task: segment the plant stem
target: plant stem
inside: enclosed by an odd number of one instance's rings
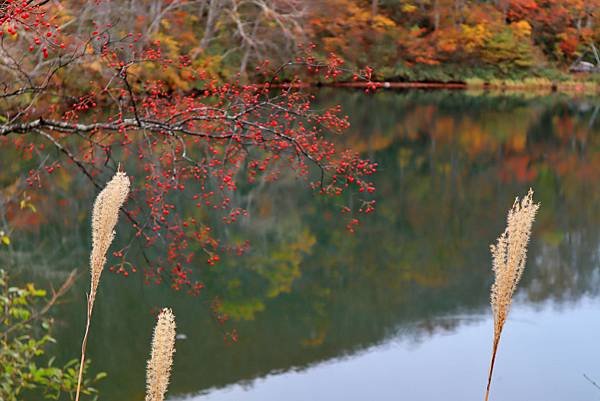
[[[84,335],[82,342],[81,351],[81,358],[78,376],[78,381],[77,386],[76,397],[75,401],[79,401],[80,391],[82,381],[84,364],[85,364],[85,355],[90,324],[91,322],[91,317],[93,305],[93,301],[92,301],[90,296],[88,296],[87,307],[87,314],[86,325]]]
[[[491,383],[495,360],[498,347],[500,338],[500,332],[494,339],[493,349],[489,372],[487,385],[485,397],[485,401],[488,401]]]

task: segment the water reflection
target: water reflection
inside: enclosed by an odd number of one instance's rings
[[[490,351],[487,339],[493,323],[489,319],[476,322],[463,322],[457,330],[435,334],[415,343],[401,335],[383,344],[366,349],[349,357],[330,360],[310,366],[305,369],[272,374],[249,383],[240,383],[220,389],[211,389],[204,394],[175,399],[190,401],[228,401],[239,400],[254,401],[284,399],[293,401],[316,400],[388,400],[407,399],[415,401],[425,401],[437,399],[458,400],[476,400],[482,397],[482,385],[486,380],[486,361],[480,357]],[[598,372],[597,359],[598,355],[596,334],[600,328],[598,313],[600,302],[587,299],[579,303],[576,308],[568,308],[559,312],[550,308],[538,312],[520,304],[513,310],[511,320],[501,347],[504,352],[499,356],[494,386],[494,399],[555,401],[568,400],[594,400],[600,398],[597,389],[584,378],[583,372]],[[569,352],[559,352],[567,347]],[[576,337],[576,342],[567,341]]]
[[[320,93],[323,102],[341,103],[351,117],[352,129],[339,140],[378,161],[382,169],[377,177],[377,212],[363,221],[356,235],[346,233],[335,200],[315,198],[291,177],[275,185],[245,189],[236,201],[249,204],[250,218],[220,233],[231,242],[250,239],[253,247],[246,257],[228,256],[219,267],[197,267],[207,290],[198,298],[143,284],[139,274],[126,278],[108,275],[100,287],[89,351],[96,368],[110,373],[101,389],[104,399],[143,400],[144,366],[150,340],[153,308],[172,304],[185,340],[179,341],[170,395],[194,394],[287,371],[312,367],[298,385],[338,383],[338,387],[288,399],[385,399],[414,393],[368,381],[387,374],[388,378],[410,376],[422,387],[430,388],[433,379],[443,388],[466,388],[457,399],[479,398],[489,350],[488,292],[492,279],[488,246],[503,229],[505,214],[515,194],[524,194],[531,185],[542,204],[535,226],[528,264],[518,296],[520,305],[536,305],[545,312],[525,316],[532,321],[553,323],[562,317],[542,305],[572,305],[573,325],[560,331],[566,338],[577,339],[595,309],[582,307],[581,299],[597,299],[600,286],[600,121],[597,117],[599,99],[478,95],[455,92],[383,92],[371,97],[355,91]],[[92,190],[84,181],[67,177],[46,202],[45,219],[16,241],[12,254],[0,254],[4,261],[39,280],[64,274],[71,268],[85,265],[88,243],[87,212]],[[58,355],[65,360],[76,355],[83,325],[85,281],[81,279],[77,294],[59,310]],[[461,384],[462,376],[428,377],[428,365],[453,367],[462,354],[474,361],[463,373],[471,379]],[[332,379],[338,372],[321,363],[359,354],[355,361],[375,355],[371,363],[353,365],[352,374]],[[514,399],[530,378],[507,372],[506,397]],[[215,322],[209,310],[213,298],[221,299],[221,309],[235,319],[224,327]],[[233,329],[239,333],[239,341],[233,345],[223,340],[223,331]],[[511,325],[513,346],[520,349],[524,337]],[[580,353],[573,366],[590,366],[591,355]],[[516,359],[504,354],[506,365],[519,367],[528,350]],[[53,214],[51,210],[75,193],[77,200]],[[557,358],[568,358],[571,347],[552,349]],[[260,393],[263,400],[281,398],[281,393]],[[376,347],[394,341],[413,345]],[[429,352],[411,354],[415,344]],[[296,382],[291,378],[280,383],[283,388]],[[253,396],[235,391],[236,399]]]

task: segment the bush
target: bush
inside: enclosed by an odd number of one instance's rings
[[[10,286],[8,274],[0,268],[0,401],[15,401],[23,399],[24,393],[38,398],[58,400],[62,394],[74,395],[77,383],[77,359],[71,360],[61,367],[54,366],[54,357],[44,361],[45,348],[56,340],[51,336],[52,320],[46,314],[59,297],[65,293],[74,281],[73,273],[58,292],[54,293],[50,299],[46,299],[47,294],[45,290],[37,288],[31,283],[21,287]],[[85,383],[83,393],[97,398],[97,391],[90,385],[106,376],[101,372],[92,380]],[[42,301],[46,301],[44,305],[40,307]]]

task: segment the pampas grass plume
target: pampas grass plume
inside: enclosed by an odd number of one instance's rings
[[[101,274],[106,263],[106,255],[111,244],[115,236],[115,227],[118,220],[119,210],[123,204],[129,193],[130,183],[129,179],[124,172],[119,171],[114,176],[107,184],[105,188],[100,192],[95,201],[92,216],[92,251],[90,257],[91,283],[90,292],[91,304],[93,304],[98,286]]]
[[[491,303],[494,319],[494,335],[492,356],[488,378],[485,400],[488,400],[495,359],[502,331],[508,316],[513,296],[526,264],[527,247],[530,237],[532,225],[540,205],[533,203],[533,192],[530,188],[528,193],[521,201],[517,198],[508,213],[507,227],[497,240],[496,244],[490,246],[493,260],[493,270],[495,274],[495,280],[491,290]]]
[[[147,389],[145,401],[163,401],[168,387],[175,348],[175,341],[176,331],[175,318],[170,308],[164,308],[160,313],[154,331],[152,345],[151,356],[147,365]]]
[[[129,193],[130,185],[129,179],[124,172],[118,171],[99,194],[96,199],[93,207],[92,216],[92,250],[90,256],[90,269],[91,277],[90,292],[87,299],[87,315],[85,331],[82,341],[81,355],[76,395],[75,400],[79,401],[81,384],[83,377],[83,371],[85,360],[85,354],[94,303],[101,275],[106,262],[106,255],[111,244],[115,236],[115,229],[118,219],[120,209],[124,203]]]

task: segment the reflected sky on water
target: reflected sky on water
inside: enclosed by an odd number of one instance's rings
[[[239,400],[254,401],[284,399],[289,401],[324,400],[358,401],[371,399],[386,400],[408,399],[417,401],[438,399],[465,400],[481,399],[486,376],[487,362],[482,356],[487,354],[491,346],[489,337],[493,326],[491,318],[455,316],[459,324],[456,329],[435,334],[424,339],[399,336],[347,357],[334,359],[298,370],[270,374],[254,381],[227,386],[222,389],[210,389],[199,395],[172,399],[191,401],[230,401]],[[515,306],[504,334],[493,383],[493,399],[542,401],[585,400],[600,400],[599,390],[584,377],[599,371],[597,359],[600,354],[597,341],[600,330],[599,300],[584,299],[574,305],[558,309],[549,305],[536,309],[523,305]],[[568,347],[568,353],[559,351]]]

